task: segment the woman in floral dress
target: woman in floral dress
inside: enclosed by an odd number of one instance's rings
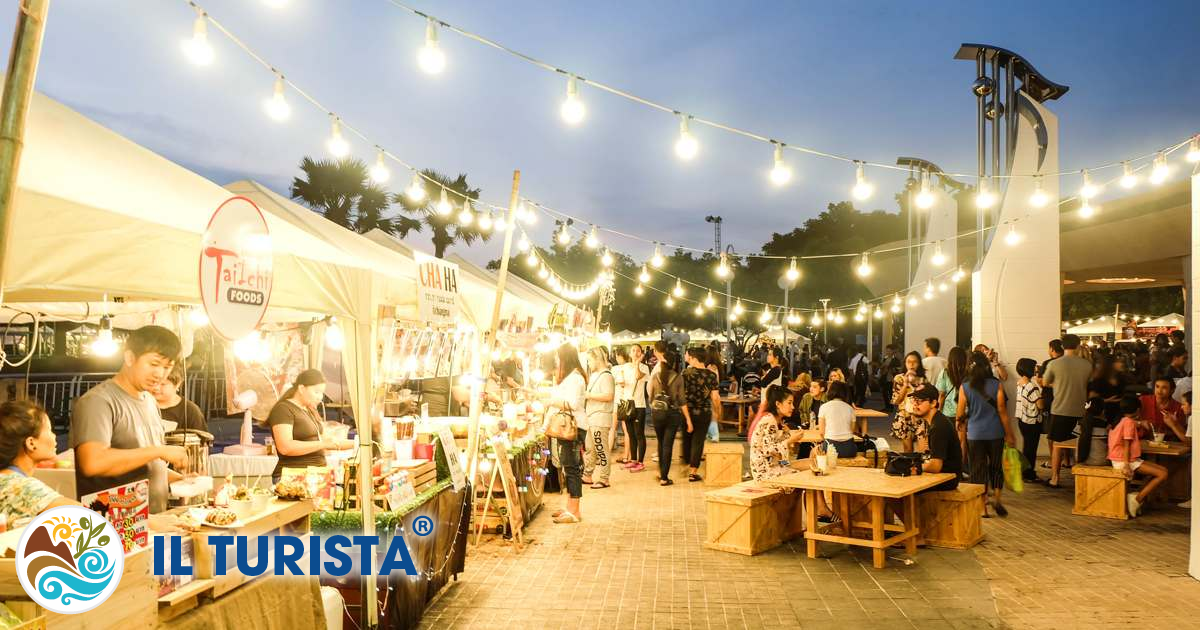
[[[774,478],[789,472],[795,472],[788,465],[791,455],[791,445],[803,439],[803,431],[790,431],[781,419],[791,415],[793,408],[793,396],[787,388],[779,385],[772,385],[767,388],[763,411],[752,431],[750,442],[751,451],[750,456],[751,473],[755,481]]]
[[[926,438],[926,422],[914,415],[908,395],[918,389],[926,383],[925,371],[919,354],[914,351],[907,354],[904,359],[905,372],[894,376],[892,402],[898,409],[892,426],[891,435],[901,440],[904,452],[913,452],[916,445],[923,451]]]

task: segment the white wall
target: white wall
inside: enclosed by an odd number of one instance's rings
[[[1200,277],[1200,165],[1191,177],[1192,210],[1191,217],[1191,278]],[[1189,572],[1195,578],[1200,579],[1200,508],[1193,508],[1191,514]],[[1197,341],[1197,333],[1200,329],[1200,300],[1192,299],[1189,293],[1190,311],[1187,332],[1193,346],[1191,357],[1200,356],[1200,345]],[[1191,461],[1192,469],[1192,500],[1194,505],[1200,496],[1200,458],[1193,456]],[[1193,430],[1192,443],[1193,454],[1200,450],[1200,431]],[[1193,365],[1197,365],[1197,360],[1193,358]]]
[[[1059,184],[1057,178],[1047,177],[1043,182],[1043,188],[1051,201],[1041,209],[1033,209],[1027,201],[1036,187],[1033,178],[1023,177],[1010,180],[999,208],[999,222],[1019,219],[1016,228],[1023,238],[1016,247],[1005,244],[1006,225],[997,231],[982,263],[972,276],[972,344],[984,343],[995,349],[1008,367],[1010,376],[1004,387],[1012,412],[1016,380],[1015,363],[1024,356],[1040,361],[1047,357],[1047,342],[1060,336],[1061,312],[1061,285],[1058,200]],[[1039,172],[1036,135],[1032,126],[1024,117],[1018,116],[1018,134],[1012,173],[1016,174],[1053,173],[1059,170],[1057,117],[1047,109],[1035,103],[1045,123],[1049,146]]]
[[[934,189],[936,201],[933,207],[926,211],[914,210],[925,214],[928,224],[912,282],[913,288],[908,292],[921,300],[918,306],[905,306],[905,320],[903,352],[916,351],[923,354],[923,340],[934,336],[941,340],[940,356],[945,357],[950,348],[954,346],[956,337],[956,287],[950,277],[957,264],[957,248],[953,237],[957,234],[957,203],[939,187]],[[942,241],[942,251],[947,261],[942,266],[935,266],[932,261],[938,241]],[[935,286],[933,300],[924,299],[927,283],[931,278]],[[936,287],[943,282],[949,287],[945,292],[936,291]]]

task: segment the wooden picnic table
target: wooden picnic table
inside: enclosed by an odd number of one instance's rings
[[[720,398],[722,405],[726,405],[735,406],[737,413],[737,428],[738,435],[743,435],[745,431],[747,411],[748,407],[759,404],[762,401],[760,397],[739,394],[735,395],[727,395]],[[725,420],[726,416],[722,413],[722,423],[732,423],[731,421]]]
[[[1185,501],[1191,498],[1191,465],[1190,458],[1191,448],[1190,444],[1170,441],[1157,444],[1149,440],[1141,440],[1142,456],[1163,466],[1168,470],[1168,480],[1156,494],[1160,492],[1169,500]]]
[[[810,470],[786,474],[763,482],[769,486],[805,489],[805,507],[807,554],[811,559],[816,557],[818,541],[823,541],[872,548],[874,568],[885,568],[887,548],[903,543],[908,554],[916,555],[916,537],[919,533],[915,496],[918,492],[932,488],[954,477],[949,473],[928,473],[910,477],[888,476],[881,469],[838,467],[828,474],[817,476]],[[819,531],[816,516],[816,492],[829,492],[834,497],[830,505],[841,520],[842,535],[831,534],[832,526]],[[870,522],[851,522],[850,497],[861,497],[869,503]],[[902,526],[884,522],[885,502],[889,499],[902,501]],[[867,538],[853,536],[856,528],[870,531]]]

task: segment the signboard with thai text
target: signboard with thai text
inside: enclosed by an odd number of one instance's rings
[[[257,206],[245,197],[235,196],[222,203],[214,213],[203,236],[199,260],[199,280],[202,303],[214,330],[226,340],[238,340],[255,331],[267,311],[273,283],[273,263],[271,238],[265,218]]]

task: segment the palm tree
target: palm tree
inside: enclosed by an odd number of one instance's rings
[[[398,215],[384,216],[391,204],[389,192],[370,180],[365,163],[357,159],[327,160],[315,160],[305,156],[299,164],[304,176],[294,178],[290,188],[292,198],[299,201],[337,224],[360,233],[365,233],[376,228],[403,238],[411,231],[421,229],[421,223],[408,217]]]
[[[465,197],[474,201],[479,198],[480,189],[469,187],[466,174],[459,174],[456,178],[452,179],[431,169],[426,169],[421,172],[427,179],[425,183],[426,194],[420,202],[414,202],[405,194],[395,194],[394,201],[400,205],[403,211],[419,218],[410,220],[429,227],[432,232],[432,242],[436,257],[441,258],[449,247],[457,242],[468,245],[478,239],[485,241],[490,240],[491,232],[480,231],[477,220],[465,228],[457,222],[457,217]],[[453,209],[444,216],[437,213],[437,206],[441,198],[442,186],[448,191],[448,197]],[[482,211],[477,208],[476,214]]]

